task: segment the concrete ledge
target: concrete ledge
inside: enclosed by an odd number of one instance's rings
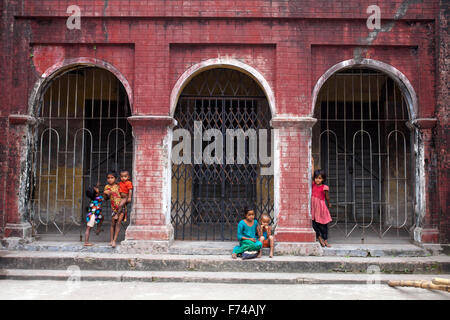
[[[439,275],[422,274],[408,275],[364,274],[339,274],[317,273],[313,274],[303,273],[259,273],[237,272],[174,272],[154,271],[150,272],[138,271],[83,271],[75,272],[63,270],[37,270],[15,269],[9,269],[7,270],[0,270],[0,279],[17,280],[51,280],[70,281],[70,286],[76,286],[76,281],[106,281],[129,282],[137,281],[142,282],[184,282],[207,283],[229,283],[252,284],[342,284],[385,285],[390,280],[426,280],[430,281],[436,277],[443,277]]]
[[[245,260],[233,259],[228,255],[172,255],[126,254],[55,252],[0,251],[0,269],[63,270],[76,266],[81,270],[106,271],[153,271],[224,272],[238,272],[299,273],[347,273],[366,274],[369,270],[379,270],[380,274],[450,274],[450,256],[410,257],[354,257],[282,256],[276,256],[272,258],[265,256],[259,259]]]
[[[118,248],[117,252],[122,253],[138,253],[155,254],[168,253],[171,241],[147,240],[125,240],[120,243],[120,248]]]
[[[0,242],[3,246],[2,248],[0,245],[0,249],[12,251],[28,251],[51,252],[75,252],[110,253],[114,253],[119,252],[120,246],[113,248],[107,243],[94,243],[94,246],[88,247],[84,247],[83,242],[75,241],[68,242],[48,241],[25,241],[22,239],[15,238],[17,239],[8,238]]]
[[[10,239],[0,241],[0,250],[21,251],[61,252],[98,253],[120,254],[129,253],[187,255],[197,255],[201,256],[214,255],[230,256],[233,249],[238,243],[236,242],[208,241],[176,241],[138,240],[123,240],[116,248],[112,248],[107,242],[94,242],[94,246],[90,247],[84,247],[83,242],[77,241],[64,242],[56,241],[36,241],[32,242],[19,238],[8,238]],[[440,245],[421,245],[421,246],[410,244],[369,244],[363,245],[359,244],[351,245],[335,244],[330,248],[321,248],[318,242],[308,243],[292,243],[275,243],[274,256],[292,255],[297,256],[319,256],[342,257],[421,257],[444,254],[449,251],[450,246]],[[263,256],[269,256],[269,248],[263,248]]]
[[[285,242],[281,243],[276,243],[274,250],[274,254],[281,255],[309,256],[319,256],[323,255],[323,250],[318,242],[300,243],[292,243]]]
[[[431,254],[422,248],[415,245],[410,244],[394,245],[381,245],[377,244],[367,245],[340,245],[336,244],[329,248],[323,248],[323,255],[326,256],[355,257],[421,257],[428,256]]]

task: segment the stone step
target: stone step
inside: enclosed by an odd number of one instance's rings
[[[208,272],[144,271],[104,271],[82,270],[72,268],[68,270],[42,270],[14,269],[0,270],[0,279],[11,280],[51,280],[68,281],[72,285],[76,285],[74,281],[106,281],[129,282],[135,281],[142,282],[181,282],[214,283],[265,284],[381,284],[386,284],[390,280],[425,280],[430,281],[434,278],[443,276],[431,274],[384,274],[376,273],[354,274],[312,273],[275,273],[261,272],[257,273],[243,272]]]
[[[369,270],[373,269],[385,274],[431,274],[450,273],[450,257],[445,255],[422,257],[356,257],[276,256],[272,258],[265,256],[259,259],[245,260],[233,259],[228,255],[174,255],[126,254],[58,252],[7,251],[3,250],[0,253],[0,269],[66,270],[70,268],[78,268],[82,270],[103,271],[171,271],[184,272],[188,271],[207,272],[244,272],[309,273],[365,273]]]
[[[391,256],[404,257],[418,257],[429,256],[430,254],[427,250],[412,244],[402,243],[404,244],[354,244],[350,245],[342,244],[334,244],[329,248],[322,248],[321,251],[322,256],[361,257],[387,257]],[[76,241],[36,241],[31,243],[10,242],[4,245],[4,249],[16,251],[63,252],[98,253],[109,253],[113,254],[120,253],[126,253],[119,244],[116,248],[112,248],[107,242],[94,242],[94,246],[90,247],[84,247],[82,242]],[[168,250],[167,254],[178,255],[219,255],[230,256],[233,249],[237,242],[206,241],[174,241]],[[269,248],[263,248],[263,256],[269,256]],[[279,255],[276,244],[274,252],[275,256]]]

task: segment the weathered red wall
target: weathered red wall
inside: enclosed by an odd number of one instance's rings
[[[448,19],[450,15],[450,3],[447,1],[442,1],[440,7],[440,12],[437,20],[439,33],[437,41],[438,53],[436,78],[437,80],[437,102],[435,114],[438,119],[438,123],[436,133],[437,181],[438,191],[435,208],[432,210],[439,213],[439,222],[441,235],[440,240],[443,243],[450,243],[450,209],[449,196],[450,160],[449,156],[450,144],[450,124],[449,120],[450,112],[450,104],[449,87],[450,81],[449,76],[450,66],[448,62],[450,49],[450,34],[448,24]]]
[[[432,223],[441,226],[441,242],[449,242],[449,219],[447,199],[448,163],[447,159],[448,131],[447,110],[449,101],[445,86],[445,74],[437,72],[436,68],[444,68],[445,53],[438,42],[446,23],[439,22],[448,17],[448,7],[435,0],[419,2],[415,1],[330,0],[308,0],[302,1],[274,0],[230,1],[124,0],[94,1],[90,0],[30,1],[11,0],[2,3],[0,62],[2,66],[0,105],[0,163],[3,177],[10,169],[20,167],[18,154],[11,153],[8,116],[12,114],[28,114],[28,100],[35,84],[44,71],[57,64],[82,57],[95,58],[108,63],[116,68],[131,85],[133,115],[168,115],[171,91],[179,77],[192,65],[211,58],[230,57],[241,61],[260,71],[274,91],[278,115],[303,116],[311,115],[312,91],[317,81],[326,70],[337,63],[355,57],[355,48],[364,48],[362,57],[382,61],[395,67],[408,78],[418,96],[419,106],[418,118],[438,117],[438,128],[435,132],[435,160],[426,171],[433,179],[428,190],[432,206],[428,208]],[[383,23],[394,22],[390,32],[381,32],[367,47],[367,40],[371,33],[366,27],[367,7],[374,4],[380,6]],[[74,3],[81,8],[81,30],[67,30],[68,7]],[[4,226],[5,204],[10,192],[6,193],[5,183],[3,178],[0,185],[0,223]],[[160,206],[160,197],[149,198],[138,205],[143,207]],[[294,194],[306,190],[289,183],[282,191]],[[289,179],[300,179],[305,185],[309,178],[304,173],[305,168],[297,171],[298,176]],[[297,143],[300,155],[307,154],[307,143]],[[296,204],[285,208],[292,215],[298,209]],[[142,156],[150,157],[153,149],[149,148]],[[10,181],[7,186],[17,187],[17,181]],[[436,92],[436,81],[442,86],[441,90]]]

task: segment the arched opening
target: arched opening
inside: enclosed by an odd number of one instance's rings
[[[132,130],[127,120],[131,114],[127,92],[122,84],[112,72],[102,68],[80,65],[74,68],[67,69],[53,77],[42,90],[35,111],[38,125],[34,129],[33,160],[33,188],[31,196],[32,209],[31,218],[35,234],[42,239],[56,239],[79,240],[85,228],[86,207],[89,201],[84,194],[87,187],[99,183],[101,193],[106,183],[106,174],[110,171],[128,170],[131,175],[133,167],[133,143]],[[111,207],[108,200],[103,205],[104,220],[102,229],[107,230],[111,219]],[[96,240],[108,241],[110,232],[102,232]],[[120,238],[125,233],[123,228]]]
[[[266,147],[264,154],[270,157],[272,142],[269,122],[272,116],[266,96],[260,86],[249,76],[237,70],[225,68],[213,68],[199,73],[185,86],[179,97],[174,114],[177,125],[174,129],[174,134],[177,138],[181,136],[186,148],[180,153],[176,146],[180,141],[174,141],[173,156],[184,156],[184,161],[172,163],[171,221],[174,228],[175,240],[236,240],[237,224],[243,217],[244,207],[251,208],[255,211],[257,220],[264,213],[274,219],[274,182],[273,175],[263,173],[270,164],[261,160],[261,145]]]
[[[391,77],[385,73],[370,67],[360,66],[341,69],[333,73],[325,82],[318,93],[313,115],[319,120],[313,128],[312,152],[316,169],[320,168],[326,170],[332,206],[330,210],[333,220],[330,231],[338,239],[345,235],[343,242],[385,243],[391,240],[400,241],[408,241],[414,225],[414,180],[415,165],[413,146],[413,132],[408,128],[407,124],[411,117],[408,106],[410,100],[401,86]]]

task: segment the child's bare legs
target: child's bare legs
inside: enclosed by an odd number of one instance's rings
[[[92,245],[94,244],[90,243],[89,242],[90,231],[91,227],[87,226],[85,234],[85,241],[84,246],[94,246]]]
[[[116,242],[120,231],[121,223],[124,217],[124,207],[126,206],[127,202],[127,197],[124,196],[124,194],[121,194],[121,198],[120,202],[118,206],[118,212],[117,214],[113,216],[113,219],[111,227],[111,245],[114,249],[116,246]]]
[[[104,219],[102,216],[102,218],[97,225],[96,232],[97,235],[100,235],[98,234],[104,230],[101,228],[101,227]]]
[[[112,246],[113,241],[115,232],[115,228],[118,218],[118,213],[116,213],[112,218],[110,229],[110,245]]]
[[[262,257],[262,253],[264,244],[264,236],[261,236],[259,239],[259,240],[263,245],[260,250],[257,256],[257,258],[258,258]]]
[[[125,206],[126,206],[127,202],[127,197],[124,197],[121,193],[121,198],[120,202],[118,206],[118,212],[122,213]]]
[[[318,239],[321,246],[324,247],[325,245],[325,243],[322,237],[320,236],[318,236]]]
[[[116,242],[120,231],[121,225],[121,223],[124,217],[124,213],[122,212],[120,212],[117,220],[116,219],[114,234],[114,238],[113,238],[111,246],[114,248],[116,247]]]
[[[269,257],[271,258],[273,257],[274,249],[274,238],[271,234],[269,237],[270,251]]]

